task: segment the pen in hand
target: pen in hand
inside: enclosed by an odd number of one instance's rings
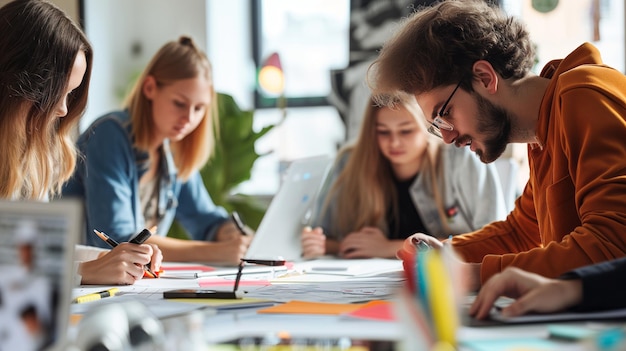
[[[142,244],[147,238],[151,236],[150,230],[145,229],[141,232],[129,242],[137,244]],[[111,246],[113,248],[119,245],[119,243],[104,233],[93,229],[94,233],[101,239]],[[147,272],[152,278],[156,278],[159,276],[153,272],[150,268],[151,262],[143,266]]]
[[[411,243],[416,247],[418,251],[427,251],[431,249],[431,246],[423,240],[413,237],[412,239],[411,237]]]
[[[231,214],[231,218],[235,225],[242,235],[251,235],[248,228],[247,229],[245,225],[239,216],[238,212],[234,211]]]

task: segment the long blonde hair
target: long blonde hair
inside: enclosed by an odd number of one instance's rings
[[[180,80],[195,78],[201,76],[211,83],[211,104],[199,125],[188,135],[181,140],[170,143],[175,164],[178,169],[178,177],[183,180],[187,180],[192,173],[200,168],[207,162],[213,151],[215,143],[215,136],[214,131],[217,127],[217,98],[213,84],[212,65],[205,54],[195,46],[191,38],[182,36],[178,41],[168,42],[158,51],[144,70],[126,99],[125,105],[129,110],[131,118],[135,147],[147,151],[151,143],[151,139],[154,134],[154,123],[152,115],[152,105],[143,93],[142,86],[147,76],[154,77],[158,85],[168,85]]]
[[[396,189],[393,182],[393,172],[389,160],[385,158],[379,147],[376,129],[378,111],[383,108],[375,104],[371,97],[366,108],[359,135],[356,141],[340,150],[337,160],[344,159],[346,152],[350,154],[345,166],[330,189],[323,208],[327,210],[334,201],[330,231],[336,238],[341,238],[351,232],[366,226],[376,226],[384,232],[388,232],[387,214],[390,209],[392,215],[398,218],[397,198]],[[443,209],[441,191],[437,178],[441,176],[437,161],[441,142],[426,132],[421,110],[414,98],[409,96],[395,102],[396,108],[403,107],[416,119],[418,126],[423,132],[423,137],[428,139],[427,151],[422,160],[420,172],[428,172],[441,217],[443,214]]]
[[[60,193],[62,185],[73,173],[76,161],[76,151],[73,138],[78,122],[86,107],[92,63],[92,49],[86,37],[75,23],[54,5],[45,1],[27,1],[11,1],[0,9],[0,68],[0,159],[0,198],[17,200],[21,199],[40,200]],[[67,97],[67,115],[62,118],[56,115],[57,106],[64,97],[77,54],[82,51],[86,55],[87,69],[80,86]]]

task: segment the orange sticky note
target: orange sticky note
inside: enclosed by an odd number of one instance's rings
[[[84,316],[81,314],[71,314],[69,320],[69,324],[72,326],[74,326],[78,324],[82,318]]]
[[[294,314],[315,314],[334,315],[338,315],[346,313],[350,313],[364,306],[366,304],[352,304],[330,303],[322,303],[293,300],[286,303],[259,310],[256,312],[261,313]]]

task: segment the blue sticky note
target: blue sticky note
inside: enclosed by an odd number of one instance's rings
[[[554,325],[549,325],[548,329],[550,337],[566,340],[576,341],[590,338],[591,337],[596,336],[599,332],[598,330],[594,330],[586,327],[573,325],[566,325],[556,324]]]
[[[473,351],[517,351],[521,350],[528,351],[550,351],[557,350],[565,345],[561,342],[559,342],[548,339],[536,338],[521,338],[517,339],[507,339],[485,340],[478,340],[464,341],[459,343]]]

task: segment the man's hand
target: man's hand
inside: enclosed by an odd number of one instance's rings
[[[522,315],[529,312],[540,312],[545,313],[559,311],[575,305],[582,301],[582,284],[580,280],[565,280],[549,279],[534,273],[527,272],[515,267],[509,267],[500,273],[493,276],[484,284],[469,311],[470,315],[478,319],[486,319],[494,303],[500,296],[504,296],[517,299],[514,303],[504,308],[501,313],[505,316],[510,317]]]
[[[442,242],[435,238],[431,236],[421,233],[416,233],[404,240],[402,247],[396,252],[396,257],[406,262],[412,259],[415,255],[417,251],[418,247],[420,241],[425,243],[432,248],[441,249],[443,246]]]

